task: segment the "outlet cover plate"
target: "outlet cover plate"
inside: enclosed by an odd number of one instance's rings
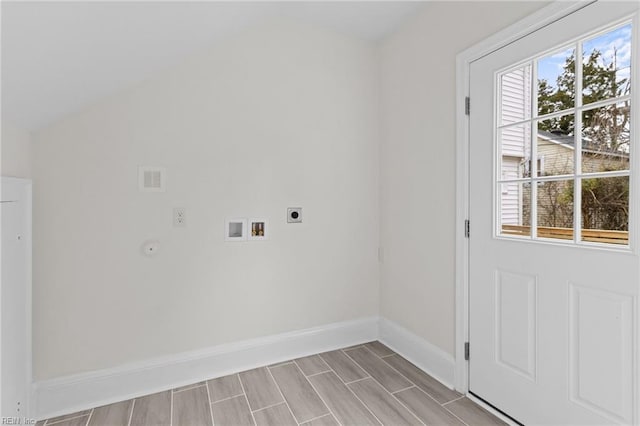
[[[186,227],[186,209],[184,208],[179,207],[173,209],[173,226],[176,227]]]
[[[291,207],[287,209],[287,222],[290,223],[302,223],[302,208],[300,207]]]

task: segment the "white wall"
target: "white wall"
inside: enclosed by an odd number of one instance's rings
[[[542,7],[545,3],[505,2],[431,2],[410,22],[383,43],[380,49],[381,108],[382,126],[380,161],[381,244],[384,248],[384,263],[381,269],[381,315],[409,329],[424,339],[454,355],[455,325],[454,275],[455,215],[455,56],[459,52]]]
[[[34,135],[34,372],[36,380],[116,366],[163,355],[378,314],[378,102],[375,46],[306,25],[276,20],[227,41],[152,80],[110,98]],[[265,216],[271,220],[270,241],[225,244],[222,224],[226,216]],[[168,171],[168,191],[159,195],[137,192],[137,165],[164,165]],[[163,245],[156,259],[139,255],[142,242],[153,237]],[[304,224],[286,225],[286,207],[303,206]],[[188,227],[172,228],[172,208],[186,207]]]
[[[0,171],[0,175],[24,178],[30,178],[32,173],[31,156],[31,136],[28,131],[20,128],[5,120],[3,120],[1,124],[0,153],[1,160]]]

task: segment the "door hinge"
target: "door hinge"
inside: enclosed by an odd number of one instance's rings
[[[465,115],[470,115],[470,97],[466,96],[468,97],[465,97]]]
[[[465,238],[469,238],[470,236],[470,222],[467,218],[467,220],[465,220],[464,229]]]
[[[469,342],[465,342],[464,347],[464,358],[467,362],[469,360],[470,354],[470,347]]]

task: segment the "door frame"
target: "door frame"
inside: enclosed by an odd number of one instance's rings
[[[470,92],[470,67],[471,63],[564,17],[597,1],[598,0],[578,0],[568,1],[556,0],[556,1],[480,42],[461,52],[456,57],[456,220],[455,245],[456,249],[455,260],[455,308],[456,312],[455,335],[455,368],[454,383],[455,389],[464,394],[469,393],[469,362],[465,360],[465,342],[469,342],[469,240],[466,236],[465,222],[469,219],[469,150],[470,146],[469,117],[466,113],[466,99]],[[640,331],[640,319],[636,328]]]
[[[32,303],[32,240],[33,236],[32,231],[32,180],[23,178],[0,176],[0,201],[2,197],[2,186],[6,183],[21,187],[21,191],[25,197],[24,201],[27,215],[26,240],[25,242],[27,251],[26,262],[27,273],[26,276],[26,294],[27,304],[25,313],[27,333],[26,339],[27,367],[27,391],[24,409],[23,417],[32,419],[33,409],[32,405],[34,388],[33,387],[33,360],[32,337]],[[1,381],[0,384],[0,410],[2,410],[1,403]],[[0,246],[0,259],[2,259],[1,248]],[[0,352],[0,362],[1,360],[1,350]],[[1,363],[0,365],[0,374],[1,372]],[[0,268],[2,267],[0,261]]]

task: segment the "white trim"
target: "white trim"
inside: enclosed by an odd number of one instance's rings
[[[258,367],[275,364],[315,354],[357,345],[379,339],[401,356],[405,358],[449,388],[453,388],[455,362],[451,355],[397,324],[384,318],[369,317],[362,319],[340,322],[302,330],[220,345],[202,350],[187,352],[125,365],[113,368],[68,376],[37,382],[33,386],[33,410],[31,416],[40,419],[48,418],[184,386],[205,380],[237,373]]]
[[[32,261],[33,251],[33,184],[31,179],[24,179],[27,195],[26,203],[27,215],[27,230],[28,234],[27,239],[27,272],[26,293],[27,303],[26,312],[27,320],[26,324],[27,328],[27,379],[28,383],[33,383],[33,349],[32,345],[33,337],[32,338],[33,330],[33,296],[32,283],[33,265]],[[27,399],[25,402],[25,412],[29,417],[34,412],[33,407],[33,396],[28,387]]]
[[[26,381],[27,393],[23,402],[24,417],[31,417],[33,412],[33,394],[29,389],[33,379],[32,364],[33,355],[32,346],[32,261],[32,199],[33,185],[31,179],[2,176],[0,187],[0,196],[5,183],[22,186],[24,187],[23,191],[25,207],[27,219],[25,242],[27,252],[26,259],[26,265],[27,270],[26,275],[26,306],[25,310],[26,320],[26,336],[27,374]],[[0,412],[4,412],[1,406],[1,388],[2,384],[0,382]]]
[[[454,389],[455,365],[455,360],[451,355],[408,330],[393,322],[381,317],[379,323],[379,340],[403,357],[440,382],[450,389]]]
[[[48,418],[175,388],[208,379],[227,375],[262,366],[376,340],[378,336],[378,317],[347,321],[228,344],[224,344],[201,350],[181,353],[107,369],[46,380],[34,383],[33,416],[39,419]]]
[[[557,1],[458,54],[456,58],[456,225],[456,303],[455,388],[462,393],[468,393],[468,362],[464,360],[464,344],[468,339],[468,260],[468,241],[465,237],[463,223],[469,216],[469,183],[468,179],[469,161],[469,137],[468,128],[469,120],[465,113],[465,97],[469,95],[470,64],[474,61],[588,5],[594,1]],[[473,111],[473,100],[471,100],[471,111]]]
[[[633,400],[640,401],[640,314],[638,311],[640,304],[637,295],[633,302],[635,335],[633,359],[635,382]],[[630,128],[631,134],[636,136],[635,141],[630,148],[630,166],[633,172],[633,179],[630,179],[630,193],[638,194],[638,181],[637,174],[640,170],[640,157],[639,152],[636,146],[640,139],[640,126],[637,119],[631,123]],[[638,253],[640,249],[638,246],[640,230],[639,222],[640,216],[640,197],[631,197],[629,209],[632,213],[629,225],[629,239],[631,247],[634,253]],[[640,14],[636,14],[633,21],[632,46],[636,46],[636,53],[639,51],[637,47],[640,43]],[[635,117],[639,117],[638,111],[640,107],[640,95],[637,89],[632,91],[632,103],[635,113]],[[640,67],[638,64],[638,59],[636,56],[635,74],[631,75],[631,80],[636,82],[640,81]],[[633,412],[633,418],[636,423],[640,423],[640,403],[637,403]]]

